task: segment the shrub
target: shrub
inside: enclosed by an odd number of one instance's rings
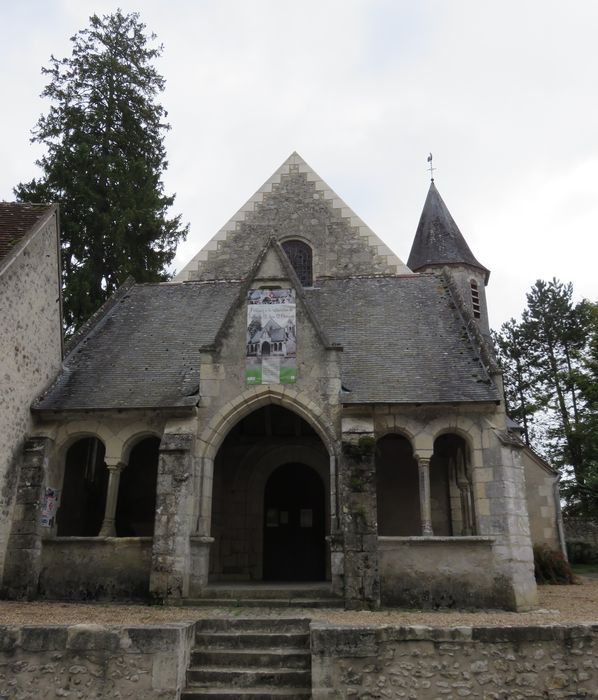
[[[534,547],[534,565],[536,582],[539,584],[545,584],[562,585],[575,583],[576,579],[568,562],[560,551],[552,550],[546,545],[538,545]]]

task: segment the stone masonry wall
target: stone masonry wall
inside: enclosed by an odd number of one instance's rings
[[[234,279],[246,277],[257,255],[272,234],[281,240],[297,238],[310,242],[314,252],[314,277],[329,276],[345,277],[350,275],[382,273],[396,274],[396,265],[388,264],[388,257],[380,252],[377,246],[371,245],[359,234],[359,229],[350,225],[331,205],[325,198],[324,192],[316,190],[314,182],[310,182],[304,174],[295,170],[281,180],[254,210],[246,215],[245,220],[237,224],[237,230],[219,243],[218,249],[209,251],[206,261],[200,264],[199,272],[190,273],[190,279]]]
[[[526,496],[530,522],[530,532],[533,545],[539,545],[543,544],[554,550],[560,550],[560,545],[557,521],[559,515],[555,498],[555,483],[557,476],[541,466],[524,450],[522,454],[522,459],[525,475]]]
[[[5,270],[0,278],[0,356],[3,362],[0,377],[0,578],[1,581],[18,474],[17,464],[26,434],[30,431],[31,423],[29,407],[33,399],[42,392],[58,371],[61,360],[61,335],[56,225],[53,219],[40,231]]]
[[[19,700],[56,700],[64,698],[91,700],[108,697],[153,700],[177,700],[185,683],[185,673],[188,663],[194,628],[193,624],[180,623],[161,627],[139,626],[112,628],[96,625],[25,626],[21,627],[0,626],[0,698]]]
[[[464,627],[445,629],[417,626],[410,627],[346,628],[312,624],[312,697],[316,700],[355,698],[370,700],[377,698],[405,698],[421,700],[457,700],[461,698],[496,700],[558,700],[562,698],[598,698],[598,625],[527,627]]]

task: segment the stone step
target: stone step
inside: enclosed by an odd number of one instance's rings
[[[217,667],[260,668],[279,668],[309,670],[311,663],[311,656],[309,650],[293,648],[260,650],[250,649],[221,649],[215,650],[211,647],[204,649],[195,648],[191,654],[190,667],[195,670],[199,667]]]
[[[308,635],[311,618],[282,617],[236,617],[234,618],[211,618],[198,620],[196,624],[196,631],[201,633],[214,632],[229,632],[234,631],[247,632],[251,631],[256,632],[270,632],[274,633],[293,632],[297,633],[302,632]]]
[[[281,687],[306,688],[311,687],[311,670],[306,670],[271,668],[248,669],[233,667],[223,669],[219,667],[205,667],[200,669],[189,668],[187,672],[187,688],[197,685],[213,687],[222,686],[237,688],[246,688],[260,686],[271,688]]]
[[[198,687],[188,688],[182,691],[181,700],[199,700],[205,698],[210,698],[214,700],[255,700],[259,697],[259,700],[311,700],[311,690],[304,688],[272,688],[268,687],[236,688],[222,686],[217,688],[209,687]]]
[[[337,598],[279,598],[234,598],[199,598],[185,599],[181,604],[186,607],[203,607],[226,608],[235,607],[256,608],[260,607],[265,608],[319,608],[340,608],[344,607],[344,600]]]
[[[197,646],[203,648],[236,650],[241,649],[266,650],[281,648],[302,649],[309,648],[309,634],[301,632],[290,632],[272,633],[261,631],[242,632],[238,630],[229,632],[196,632],[195,641]]]
[[[279,599],[287,600],[292,599],[298,600],[305,599],[339,599],[331,592],[330,584],[296,584],[216,584],[207,585],[194,599],[258,599],[266,599],[270,600]]]

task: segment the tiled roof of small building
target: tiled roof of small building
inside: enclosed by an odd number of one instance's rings
[[[343,385],[347,390],[342,403],[429,403],[498,401],[500,397],[481,362],[479,349],[474,347],[447,288],[439,276],[431,274],[399,277],[342,279],[323,282],[320,289],[306,290],[306,294],[331,342],[342,344],[344,351],[341,356]]]
[[[490,272],[476,259],[439,193],[432,180],[427,196],[407,263],[408,267],[415,272],[429,265],[467,264],[482,270],[487,278]]]
[[[52,205],[42,204],[14,203],[0,202],[0,262],[10,251],[27,233],[40,219],[52,209]]]
[[[343,393],[343,403],[428,403],[498,401],[498,392],[485,371],[447,288],[438,276],[428,274],[399,277],[377,277],[329,280],[317,288],[304,290],[307,301],[331,342],[341,344],[342,382],[347,391]],[[240,282],[193,283],[132,286],[106,313],[67,357],[64,370],[55,384],[35,406],[36,410],[59,410],[194,406],[201,394],[199,371],[199,347],[212,344],[232,305],[237,302],[241,288]]]

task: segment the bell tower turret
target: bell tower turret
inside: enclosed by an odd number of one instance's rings
[[[438,191],[432,178],[407,264],[413,272],[425,272],[438,271],[443,268],[448,267],[465,301],[483,333],[489,334],[489,325],[485,292],[490,273],[474,256]]]

